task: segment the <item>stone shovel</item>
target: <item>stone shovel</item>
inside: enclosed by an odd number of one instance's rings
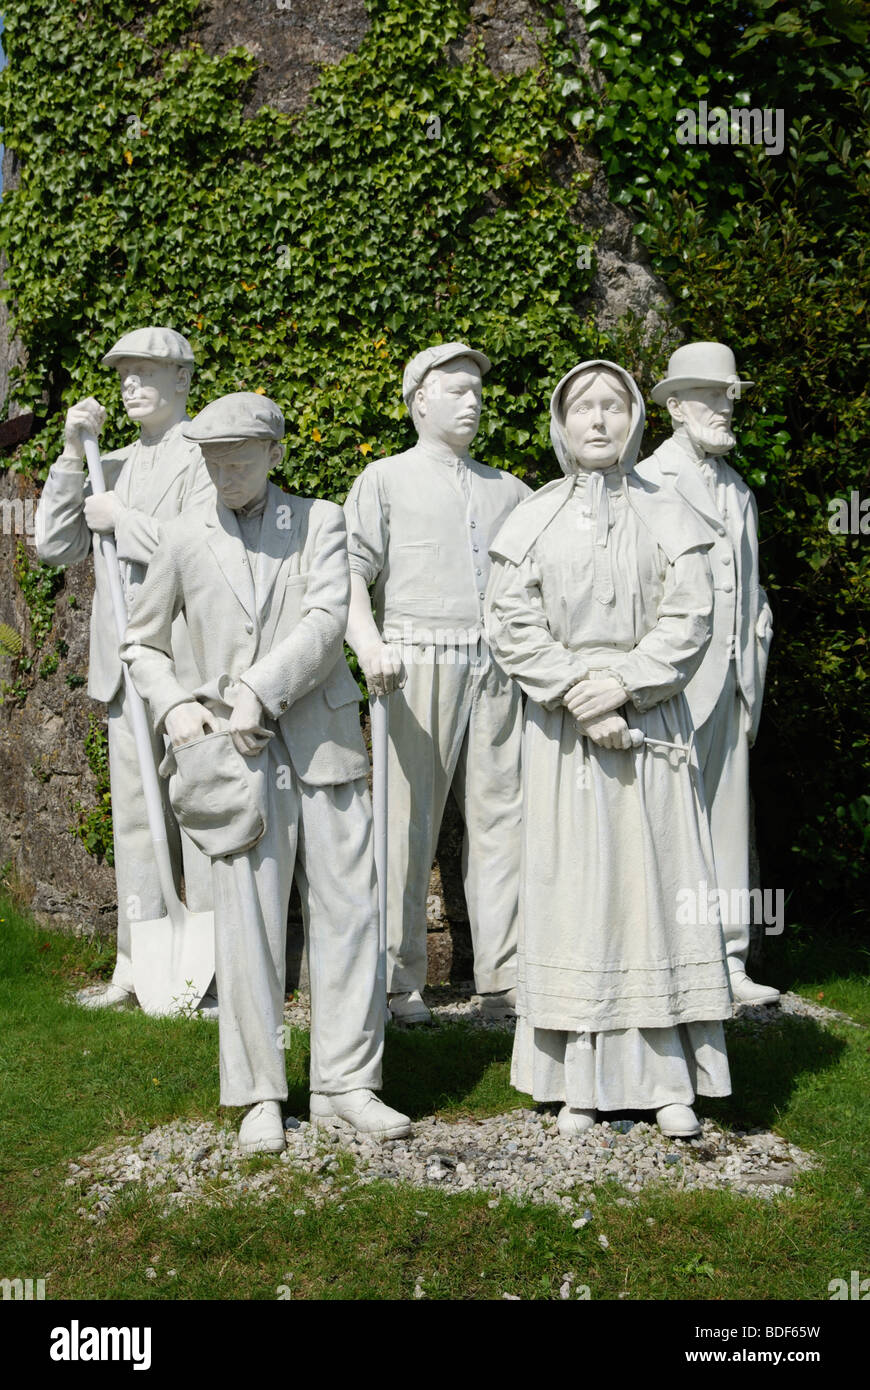
[[[123,675],[139,761],[142,787],[159,880],[167,915],[155,920],[131,920],[131,953],[135,994],[144,1012],[153,1016],[190,1014],[208,991],[214,974],[214,921],[212,912],[190,912],[178,897],[169,851],[160,787],[152,753],[150,729],[144,703],[132,681],[128,667],[123,665]],[[119,645],[123,640],[127,624],[127,612],[114,535],[94,533],[94,547],[100,551],[106,569]],[[92,493],[98,496],[106,491],[97,439],[86,434],[83,441]]]

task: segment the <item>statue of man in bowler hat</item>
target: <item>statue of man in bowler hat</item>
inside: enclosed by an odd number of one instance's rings
[[[715,541],[709,553],[714,585],[713,636],[701,663],[685,689],[692,715],[709,813],[732,992],[736,1003],[765,1004],[779,1000],[778,990],[753,982],[745,972],[749,941],[749,752],[758,730],[772,627],[772,614],[759,578],[757,510],[752,491],[725,458],[736,443],[731,427],[734,401],[752,382],[739,380],[733,351],[719,342],[690,342],[671,355],[666,378],[652,389],[652,400],[669,410],[674,434],[635,469],[644,480],[677,491],[707,527]]]

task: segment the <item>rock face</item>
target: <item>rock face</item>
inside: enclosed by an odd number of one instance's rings
[[[3,756],[0,807],[0,863],[43,922],[62,929],[110,935],[116,923],[114,876],[67,831],[75,819],[75,802],[93,806],[97,787],[83,752],[90,714],[104,721],[106,710],[90,701],[75,677],[87,674],[87,626],[92,590],[91,563],[67,570],[57,603],[54,631],[25,682],[29,687],[25,700],[7,698],[0,708],[0,740]],[[258,73],[248,97],[247,114],[267,103],[286,113],[302,110],[323,65],[335,63],[358,48],[370,27],[364,0],[203,0],[196,37],[207,51],[218,55],[237,45],[247,47],[258,60]],[[589,176],[575,208],[578,222],[597,232],[597,270],[590,305],[602,329],[629,312],[642,320],[648,332],[657,332],[667,320],[668,294],[651,272],[626,214],[611,203],[595,152],[576,144],[552,169],[565,182],[581,171]],[[471,978],[471,945],[460,871],[462,824],[452,799],[446,813],[428,899],[430,983]],[[463,62],[474,42],[482,42],[488,63],[496,71],[518,73],[538,65],[543,31],[540,8],[528,0],[474,0],[467,34],[445,52],[446,62]],[[29,655],[30,626],[25,603],[12,574],[17,536],[0,535],[0,619],[22,635]],[[288,983],[305,976],[298,909],[291,907]],[[10,341],[5,309],[0,303],[0,400],[19,344]],[[583,68],[590,73],[584,29],[577,7],[569,4],[565,16]],[[40,678],[37,666],[58,639],[69,647],[56,672]],[[0,501],[23,497],[26,488],[15,474],[0,474]],[[14,186],[15,172],[6,156],[6,187]],[[9,679],[10,660],[0,657],[0,678]],[[7,402],[3,417],[17,413],[14,402]]]
[[[301,111],[323,64],[334,64],[358,48],[370,25],[364,0],[232,0],[205,0],[200,11],[200,24],[195,36],[207,52],[218,56],[235,47],[245,47],[258,61],[258,73],[245,114],[251,114],[266,103],[282,113]]]
[[[116,924],[115,881],[112,869],[98,862],[68,830],[76,822],[75,803],[91,806],[96,802],[96,780],[86,760],[84,749],[91,714],[105,722],[105,708],[88,699],[84,690],[88,661],[88,618],[93,590],[92,567],[87,563],[69,569],[57,599],[52,637],[33,658],[33,669],[21,682],[29,688],[24,702],[5,688],[13,679],[14,663],[9,656],[0,657],[0,679],[5,683],[0,714],[0,756],[2,760],[2,796],[0,800],[0,861],[18,892],[46,924],[89,934],[111,934]],[[26,653],[33,653],[29,611],[12,573],[18,544],[24,542],[29,560],[35,561],[35,551],[26,531],[35,510],[35,494],[16,474],[0,474],[0,499],[4,524],[0,542],[0,619],[23,638]],[[55,672],[40,678],[38,668],[59,642],[66,643],[67,653]],[[15,535],[15,523],[24,517],[25,535]],[[7,505],[18,498],[25,504],[19,511]]]

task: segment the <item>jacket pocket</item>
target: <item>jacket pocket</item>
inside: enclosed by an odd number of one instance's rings
[[[331,675],[323,688],[324,697],[330,708],[335,709],[351,704],[358,704],[362,699],[362,695],[343,658],[339,664],[340,668]]]

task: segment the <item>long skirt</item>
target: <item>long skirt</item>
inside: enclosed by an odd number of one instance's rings
[[[703,788],[694,749],[684,752],[646,744],[631,750],[603,749],[580,733],[567,709],[549,710],[529,700],[524,723],[524,824],[518,966],[518,1023],[512,1070],[512,1084],[542,1100],[563,1100],[582,1109],[655,1108],[668,1103],[690,1103],[695,1094],[727,1095],[730,1085],[722,1021],[732,1013],[723,934],[715,912],[697,911],[716,883]],[[680,694],[641,714],[629,703],[624,710],[629,724],[645,735],[690,747],[691,723],[684,697]]]

